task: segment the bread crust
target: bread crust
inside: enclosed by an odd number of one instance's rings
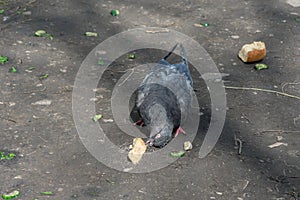
[[[239,54],[238,55],[241,60],[246,63],[249,62],[254,62],[259,61],[265,58],[266,54],[266,49],[265,44],[266,43],[258,41],[260,42],[254,42],[251,44],[245,44],[239,52]]]
[[[144,142],[141,138],[135,138],[133,142],[133,147],[128,154],[128,158],[132,161],[133,164],[138,164],[138,163],[142,157],[145,152],[147,147]]]

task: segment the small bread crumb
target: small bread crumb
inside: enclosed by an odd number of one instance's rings
[[[138,163],[141,159],[146,150],[147,147],[144,142],[141,138],[135,138],[133,141],[133,146],[131,150],[130,150],[128,154],[128,158],[130,159],[133,164],[138,164]]]

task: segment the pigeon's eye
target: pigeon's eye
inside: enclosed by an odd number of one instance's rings
[[[161,137],[161,134],[159,132],[155,137],[155,139],[157,139]]]

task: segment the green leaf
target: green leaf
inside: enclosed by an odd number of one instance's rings
[[[16,73],[17,71],[18,70],[14,67],[12,67],[8,70],[12,73]]]
[[[0,64],[3,64],[8,61],[8,57],[6,56],[0,56]]]
[[[266,64],[260,63],[259,64],[255,64],[255,69],[258,70],[268,69],[268,66]]]
[[[53,195],[54,193],[50,191],[43,191],[45,192],[40,192],[41,195]]]
[[[85,35],[88,37],[97,37],[98,35],[98,33],[94,32],[85,32]]]
[[[4,13],[4,9],[0,9],[0,14],[3,14]]]
[[[39,78],[41,79],[45,79],[49,77],[49,74],[43,74],[45,75],[41,75]]]
[[[37,68],[34,66],[32,66],[27,69],[29,70],[33,70]]]
[[[95,115],[93,118],[94,123],[95,122],[101,119],[102,117],[102,115],[100,114]]]
[[[17,190],[15,190],[7,194],[3,194],[2,197],[3,199],[7,200],[12,199],[18,196],[20,196],[20,192]]]
[[[15,157],[17,156],[13,153],[10,153],[7,155],[6,156],[4,152],[0,152],[0,160],[11,160]]]
[[[39,30],[35,32],[35,36],[39,37],[43,37],[47,35],[45,34],[47,34],[45,30]]]
[[[104,65],[104,61],[101,59],[99,59],[98,62],[99,65]]]
[[[134,55],[133,53],[129,55],[130,60],[131,59],[135,59],[135,53]]]
[[[118,10],[112,10],[111,13],[112,16],[118,16],[120,13],[120,11]]]
[[[202,25],[204,27],[208,27],[210,25],[207,23],[200,23],[200,25]]]
[[[177,152],[172,152],[171,151],[170,156],[176,158],[183,157],[185,155],[185,151],[181,151]]]

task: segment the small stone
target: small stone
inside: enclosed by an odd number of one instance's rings
[[[276,140],[278,141],[282,141],[283,140],[283,136],[276,136]]]
[[[9,16],[4,16],[3,18],[3,22],[7,21],[9,18]]]
[[[14,179],[22,179],[22,176],[20,175],[16,176],[15,175]]]
[[[52,101],[50,100],[45,99],[43,100],[37,101],[31,104],[34,105],[42,105],[46,106],[47,105],[51,105]]]
[[[27,16],[32,14],[32,12],[30,11],[26,11],[22,13],[23,15]]]
[[[9,107],[15,106],[17,104],[14,102],[9,102]]]
[[[113,122],[115,120],[111,119],[103,119],[103,122]]]
[[[231,38],[235,39],[239,39],[240,37],[237,35],[232,35]]]
[[[93,102],[97,101],[97,98],[91,98],[90,101],[94,101]]]
[[[184,144],[184,150],[187,151],[192,149],[192,143],[189,141],[185,141]]]

